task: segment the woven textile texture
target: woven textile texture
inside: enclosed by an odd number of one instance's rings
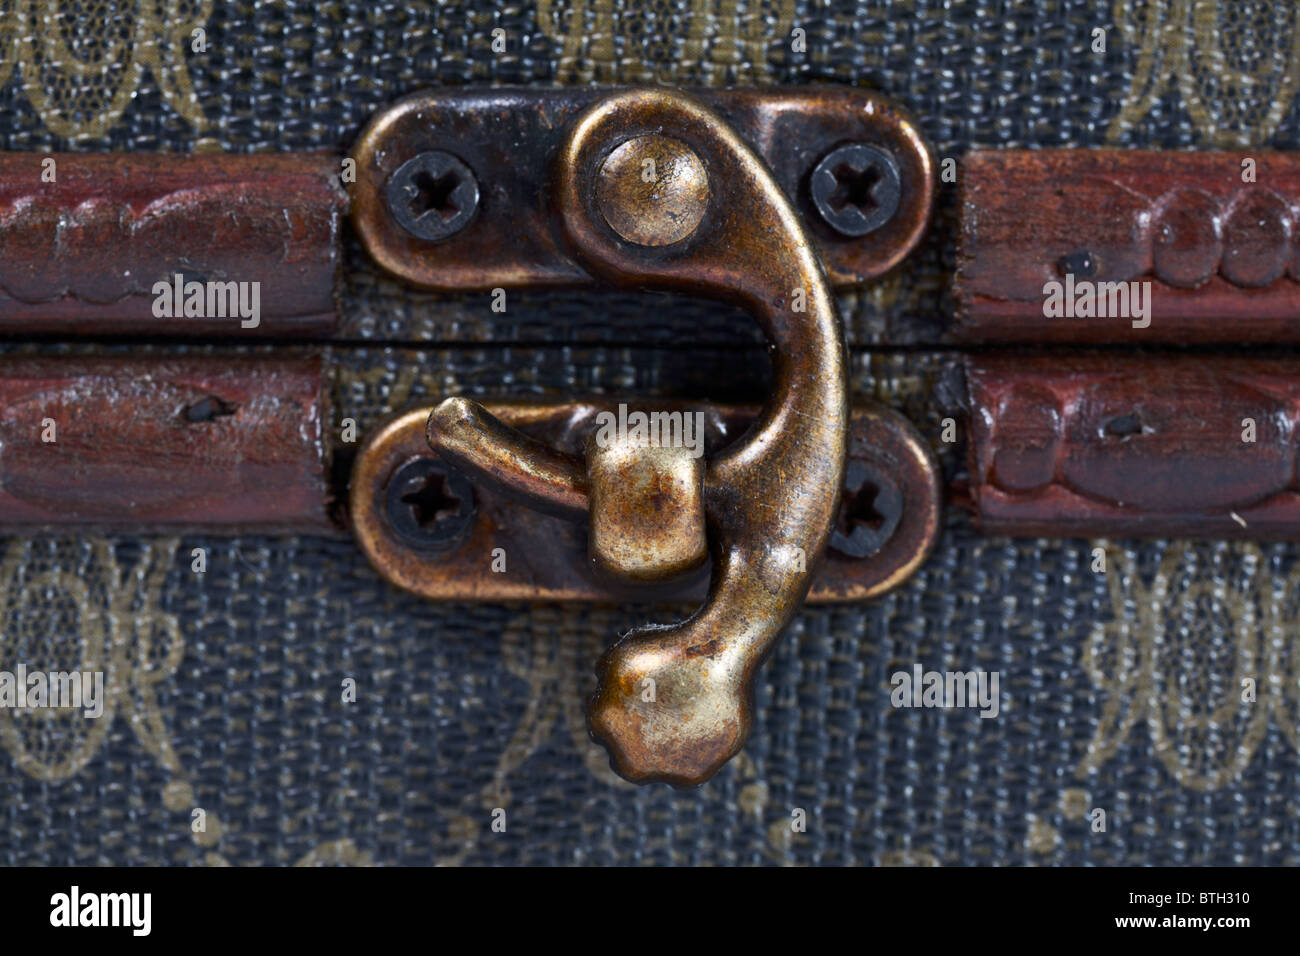
[[[803,610],[760,675],[756,726],[745,752],[696,792],[622,783],[585,732],[580,708],[600,649],[632,624],[681,616],[682,607],[431,605],[386,585],[347,539],[175,537],[0,540],[0,657],[53,669],[101,666],[110,686],[105,716],[97,721],[0,714],[0,864],[856,863],[869,864],[1300,864],[1300,553],[1295,545],[982,539],[954,512],[934,557],[900,591],[870,604]],[[1300,4],[1185,0],[950,3],[946,0],[538,0],[534,3],[8,1],[0,6],[0,148],[14,150],[262,151],[347,148],[372,112],[422,86],[666,81],[683,85],[845,83],[877,88],[910,109],[942,159],[976,146],[1279,147],[1299,144]],[[752,320],[732,310],[688,300],[591,294],[512,295],[509,313],[495,316],[484,298],[415,294],[379,274],[353,243],[342,305],[346,340],[330,347],[335,414],[367,427],[387,411],[452,393],[554,396],[593,393],[751,400],[763,397],[767,359]],[[841,299],[853,353],[853,392],[902,409],[957,469],[930,392],[945,363],[955,197],[945,184],[933,236],[899,273]],[[1000,715],[891,707],[890,675],[918,663],[926,669],[1000,672]],[[8,352],[68,352],[64,345],[6,347]],[[208,549],[207,571],[191,571],[192,549]],[[341,702],[344,679],[356,680],[357,701]]]

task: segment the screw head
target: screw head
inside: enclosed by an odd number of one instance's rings
[[[433,457],[419,457],[406,462],[395,471],[383,490],[384,514],[395,535],[406,545],[416,550],[428,552],[448,550],[461,543],[473,526],[475,515],[473,488],[468,478]]]
[[[600,212],[610,227],[624,239],[637,245],[654,247],[670,245],[686,238],[695,232],[707,208],[710,192],[708,175],[702,160],[689,146],[674,138],[657,134],[647,134],[632,138],[613,149],[605,159],[596,178],[595,196]]]
[[[841,510],[847,529],[834,528],[829,546],[844,555],[855,558],[866,558],[878,552],[896,532],[902,516],[903,495],[896,481],[882,470],[859,459],[850,459],[846,464],[844,502]]]
[[[901,198],[901,182],[897,164],[891,155],[882,149],[866,144],[856,143],[841,146],[831,151],[818,162],[811,175],[809,187],[813,204],[827,224],[844,236],[859,237],[869,234],[886,224],[896,214]]]
[[[406,161],[388,179],[386,194],[389,211],[394,220],[413,236],[428,241],[438,241],[448,238],[466,227],[477,212],[480,196],[477,180],[468,166],[455,156],[444,151],[425,151]]]

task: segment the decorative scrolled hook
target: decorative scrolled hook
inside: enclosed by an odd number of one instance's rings
[[[605,571],[643,580],[678,573],[702,560],[705,537],[713,560],[710,590],[703,607],[681,624],[635,628],[608,650],[597,667],[600,684],[587,709],[591,734],[608,749],[614,769],[628,779],[691,786],[704,782],[743,746],[752,725],[754,674],[804,599],[832,531],[844,477],[848,415],[846,353],[842,329],[821,264],[794,209],[763,163],[720,116],[689,95],[658,88],[613,93],[579,116],[555,162],[551,200],[567,244],[592,272],[619,286],[684,291],[737,303],[755,315],[769,341],[773,362],[773,390],[753,428],[704,464],[677,453],[625,443],[599,448],[589,442],[586,463],[543,446],[501,423],[475,403],[454,397],[437,406],[428,420],[429,445],[459,469],[518,494],[535,507],[570,516],[590,512],[592,560]],[[645,521],[644,543],[629,542],[629,514]]]

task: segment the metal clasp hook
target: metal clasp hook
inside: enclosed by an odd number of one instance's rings
[[[710,588],[701,609],[679,624],[636,628],[609,649],[598,666],[599,687],[587,706],[591,734],[609,750],[614,768],[627,779],[687,786],[701,784],[741,748],[751,729],[754,673],[805,598],[835,526],[845,476],[849,414],[845,340],[821,260],[789,198],[764,162],[719,113],[689,94],[658,88],[611,92],[574,117],[553,160],[547,195],[561,244],[588,275],[615,286],[691,293],[736,302],[756,317],[772,349],[772,393],[745,434],[709,455],[635,434],[587,438],[584,455],[551,447],[498,419],[482,405],[462,397],[443,400],[427,417],[427,446],[458,471],[539,511],[588,522],[590,562],[601,574],[630,582],[662,581],[688,573],[712,557]],[[352,512],[358,539],[381,567],[396,563],[375,507],[376,487],[412,453],[410,412],[379,429],[359,456],[353,479]],[[909,434],[885,452],[886,464],[921,475],[915,495],[926,515],[882,566],[881,589],[914,570],[937,533],[938,485],[928,448]],[[398,580],[419,591],[419,567],[403,556]],[[908,163],[928,172],[929,155],[911,134],[902,137],[918,151]],[[920,234],[909,225],[886,255],[898,256]],[[900,121],[892,115],[881,122],[894,130]]]
[[[709,777],[743,745],[751,726],[753,673],[807,593],[812,571],[830,536],[843,482],[848,404],[844,337],[825,276],[797,215],[762,163],[719,116],[691,97],[664,90],[634,90],[610,96],[579,117],[556,163],[554,204],[575,254],[593,271],[620,285],[681,288],[741,301],[753,311],[773,348],[775,390],[753,428],[706,464],[674,450],[619,443],[607,449],[589,444],[586,466],[509,429],[472,402],[449,398],[429,416],[429,444],[458,468],[518,492],[533,505],[574,513],[585,500],[590,511],[592,560],[609,572],[642,579],[678,573],[703,561],[706,523],[715,565],[708,599],[698,613],[676,626],[635,629],[608,651],[598,668],[602,684],[588,707],[591,731],[609,750],[617,770],[627,778],[694,786]],[[632,541],[638,526],[645,535],[639,545]]]

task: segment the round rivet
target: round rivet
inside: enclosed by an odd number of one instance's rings
[[[598,207],[608,225],[625,240],[643,246],[660,247],[680,242],[695,232],[706,210],[710,194],[708,174],[700,157],[680,140],[657,134],[636,136],[616,147],[605,159],[597,177],[595,194]]]

